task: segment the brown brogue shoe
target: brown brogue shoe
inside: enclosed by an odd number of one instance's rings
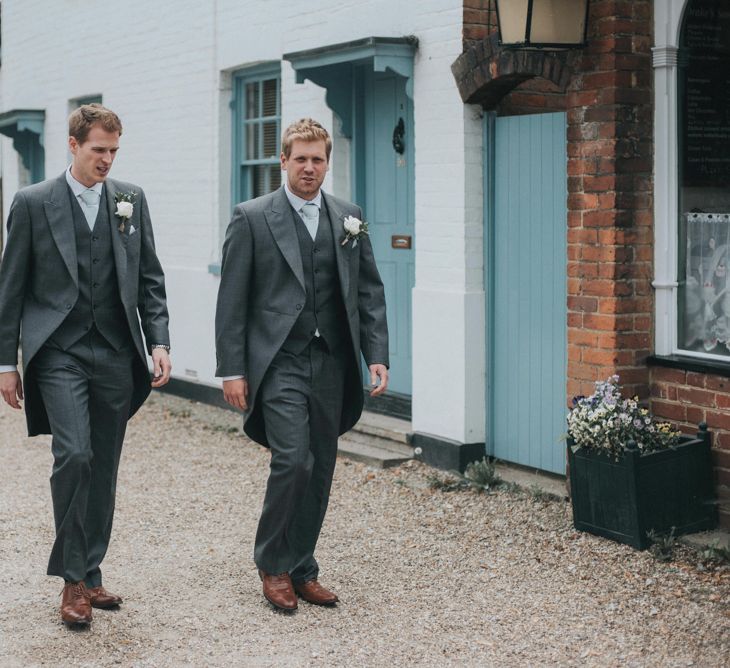
[[[270,575],[259,570],[259,575],[263,583],[263,595],[273,606],[281,610],[290,611],[297,609],[298,603],[293,587],[290,576],[286,573],[275,575]]]
[[[64,623],[71,626],[82,625],[88,625],[92,620],[92,611],[90,602],[88,592],[83,582],[67,582],[62,590],[61,617]]]
[[[293,586],[297,594],[306,601],[315,605],[332,606],[340,601],[337,595],[323,587],[316,579],[313,579],[302,583],[295,583]]]
[[[117,607],[124,601],[121,597],[107,591],[102,585],[88,589],[87,589],[92,607],[102,609],[107,609]]]

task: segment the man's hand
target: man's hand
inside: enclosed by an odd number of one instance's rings
[[[22,383],[20,375],[18,371],[0,372],[0,393],[7,404],[13,408],[20,409],[21,405],[18,400],[24,400]]]
[[[235,408],[239,408],[243,411],[248,410],[248,383],[245,378],[235,378],[234,380],[223,380],[223,398]]]
[[[154,377],[151,383],[152,388],[158,388],[163,386],[169,382],[172,366],[168,351],[163,348],[153,348],[151,353],[153,364],[153,373]]]
[[[370,382],[372,389],[370,392],[370,396],[377,396],[382,394],[386,391],[388,383],[388,370],[385,365],[379,364],[369,364],[370,376]],[[379,386],[377,382],[378,377],[380,381]]]
[[[248,409],[248,383],[243,377],[238,379],[228,380],[223,381],[223,390],[225,401],[234,407],[244,411]]]

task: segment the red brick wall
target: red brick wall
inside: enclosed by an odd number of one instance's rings
[[[716,490],[720,506],[720,522],[723,527],[730,528],[730,378],[713,375],[659,367],[653,367],[651,377],[652,410],[655,416],[674,422],[684,433],[695,433],[699,422],[706,422],[712,435]]]
[[[463,42],[465,50],[470,45],[483,39],[492,31],[496,29],[496,15],[491,0],[464,0],[463,5]]]
[[[652,347],[653,301],[651,282],[653,267],[652,230],[653,110],[651,50],[652,40],[651,0],[591,0],[588,39],[567,93],[568,135],[568,397],[592,392],[593,382],[618,372],[627,393],[648,396],[649,374],[645,361]]]

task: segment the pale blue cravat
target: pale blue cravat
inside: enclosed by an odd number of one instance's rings
[[[300,210],[300,214],[313,241],[315,239],[319,222],[319,208],[315,203],[307,202]]]
[[[90,229],[93,229],[99,208],[100,195],[96,190],[88,189],[78,195],[80,201],[82,210],[85,216],[88,225]]]
[[[311,201],[302,206],[300,213],[310,235],[313,241],[315,239],[319,222],[319,207]],[[317,327],[315,334],[315,337],[320,338],[320,332]]]

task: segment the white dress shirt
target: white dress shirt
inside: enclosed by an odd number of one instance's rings
[[[83,185],[72,176],[71,171],[71,165],[66,171],[66,180],[76,199],[85,215],[90,228],[93,228],[94,222],[98,213],[100,199],[102,194],[103,182],[99,182],[90,187]],[[98,196],[96,205],[92,206],[87,204],[81,199],[81,195],[88,190],[96,191]]]
[[[312,204],[316,205],[319,211],[321,208],[322,193],[320,189],[312,200],[306,200],[291,192],[288,185],[285,181],[284,187],[287,198],[291,205],[303,221],[305,221],[301,213],[302,207],[307,204]]]

